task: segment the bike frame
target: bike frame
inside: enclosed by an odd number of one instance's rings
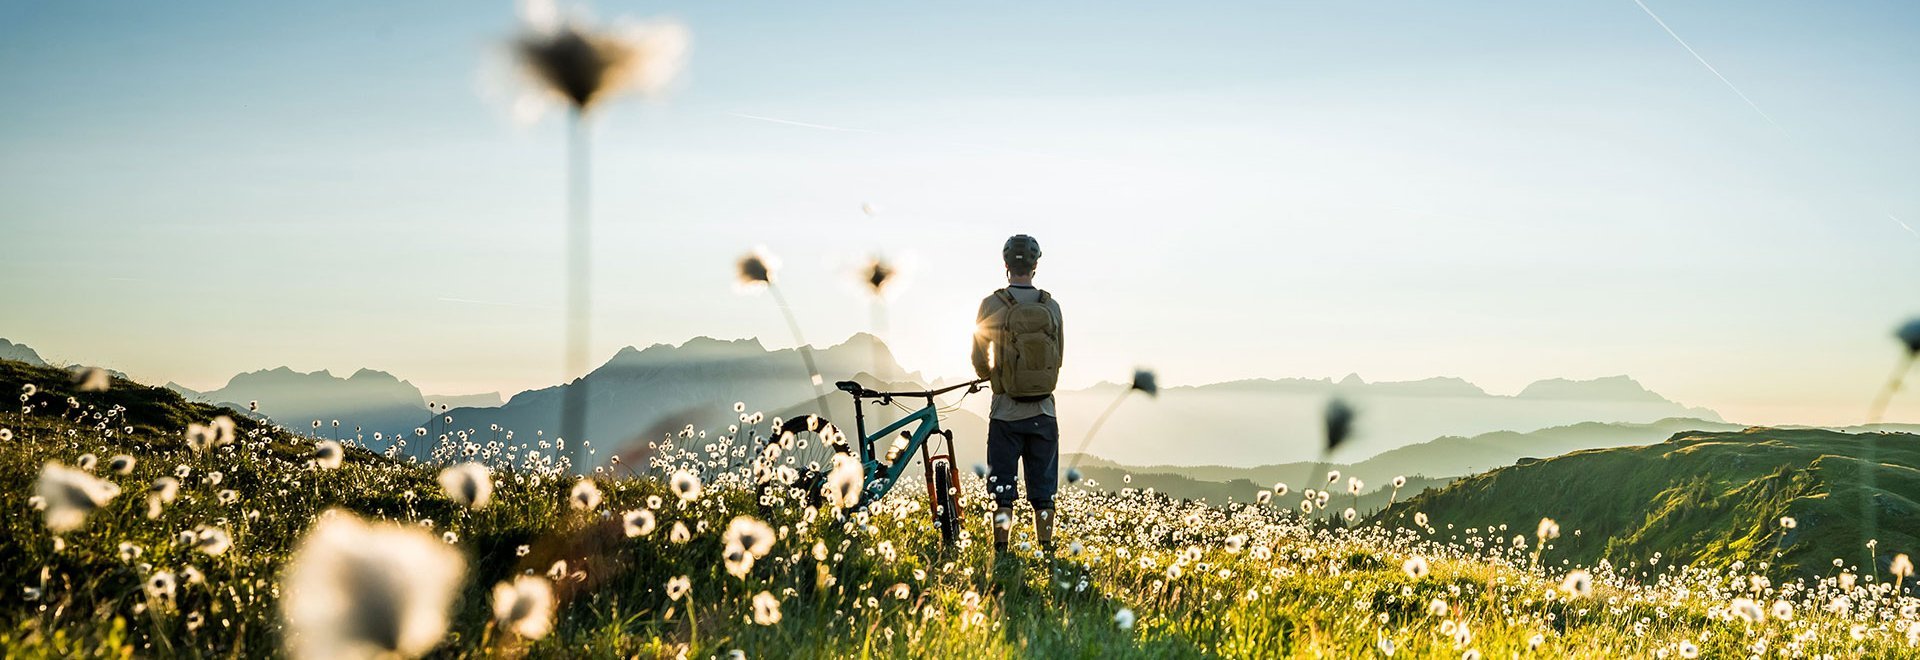
[[[862,498],[858,506],[863,507],[887,494],[898,481],[915,455],[919,454],[931,485],[933,465],[937,459],[944,459],[950,463],[956,461],[951,431],[940,429],[935,396],[963,388],[978,392],[981,380],[932,391],[912,392],[878,392],[866,389],[851,381],[836,384],[854,397],[858,456],[863,464],[865,479]],[[916,399],[925,398],[925,405],[870,435],[866,433],[863,401],[870,398],[879,400],[883,406],[890,405],[895,397]],[[884,456],[876,454],[876,446],[911,425],[916,425],[907,436],[907,444],[891,464],[884,461]],[[946,440],[945,454],[934,454],[927,440],[937,434]]]

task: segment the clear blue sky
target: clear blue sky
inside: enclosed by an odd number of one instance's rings
[[[1136,363],[1156,366],[1170,384],[1277,376],[1466,377],[1499,393],[1539,378],[1630,374],[1663,394],[1749,422],[1856,422],[1896,357],[1891,328],[1920,309],[1920,228],[1920,5],[1908,2],[1646,2],[1760,109],[1752,108],[1629,0],[1578,3],[1502,2],[830,2],[595,3],[600,18],[677,16],[694,34],[689,70],[670,99],[613,105],[596,124],[596,362],[619,348],[707,335],[792,343],[769,299],[734,294],[731,260],[757,243],[783,257],[786,287],[812,340],[834,342],[872,322],[848,270],[876,251],[908,264],[910,285],[890,306],[891,339],[910,368],[963,376],[971,313],[1000,275],[997,247],[1010,232],[1034,233],[1046,249],[1039,282],[1057,293],[1071,318],[1070,384],[1123,377]],[[112,365],[143,378],[212,388],[237,371],[268,367],[390,370],[434,393],[522,389],[559,380],[564,138],[558,121],[519,126],[510,119],[500,43],[516,29],[508,2],[9,2],[0,8],[0,334],[62,359]],[[1908,395],[1892,416],[1920,422],[1920,401]]]

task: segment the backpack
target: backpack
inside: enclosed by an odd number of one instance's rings
[[[1005,288],[995,294],[1006,306],[996,342],[998,349],[993,371],[992,385],[998,393],[1009,395],[1018,401],[1029,402],[1042,400],[1051,395],[1057,384],[1062,358],[1061,323],[1050,307],[1051,296],[1043,290],[1036,302],[1020,302]]]

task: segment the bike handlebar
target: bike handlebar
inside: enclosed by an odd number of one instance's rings
[[[859,398],[908,397],[929,397],[936,396],[967,387],[970,394],[984,389],[982,385],[988,383],[988,379],[979,379],[935,390],[923,391],[903,391],[885,392],[869,389],[854,381],[840,381],[835,384],[837,388]]]

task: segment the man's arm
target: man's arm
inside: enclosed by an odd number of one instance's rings
[[[990,377],[991,370],[988,358],[988,351],[992,336],[989,320],[992,313],[990,306],[991,299],[983,300],[976,317],[976,329],[973,336],[972,345],[971,359],[977,378],[985,379]]]

